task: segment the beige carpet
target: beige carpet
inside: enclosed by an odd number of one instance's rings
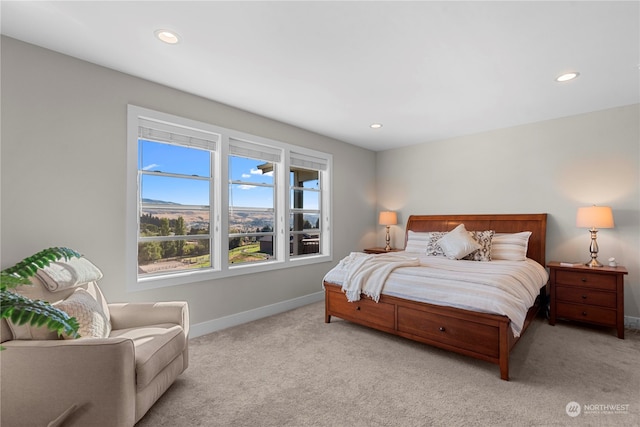
[[[486,426],[640,426],[640,333],[628,330],[626,340],[618,340],[612,331],[560,323],[552,327],[543,319],[537,319],[512,351],[510,382],[500,380],[497,366],[361,327],[336,318],[324,324],[324,303],[317,303],[288,312],[190,340],[190,367],[144,417],[137,426]],[[571,418],[566,409],[569,402],[577,402],[581,413]]]

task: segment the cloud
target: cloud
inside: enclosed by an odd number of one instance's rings
[[[261,175],[263,174],[262,170],[258,169],[251,169],[250,173],[256,175]]]
[[[242,190],[249,190],[255,188],[256,188],[256,186],[250,185],[240,185],[238,188]]]
[[[252,175],[248,174],[245,173],[240,176],[243,178],[248,178]]]
[[[153,169],[159,167],[160,165],[154,163],[143,167],[142,169],[146,171],[147,170]]]

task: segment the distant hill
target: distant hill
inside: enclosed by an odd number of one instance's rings
[[[175,205],[181,205],[178,203],[165,201],[152,199],[144,198],[142,200],[143,203],[156,204]]]

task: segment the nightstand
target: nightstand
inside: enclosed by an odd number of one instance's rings
[[[393,248],[388,251],[386,251],[384,247],[376,247],[372,248],[367,248],[362,251],[368,254],[380,254],[400,251],[403,249],[395,249]]]
[[[619,339],[624,339],[624,275],[628,273],[623,266],[613,267],[562,266],[559,262],[550,262],[547,266],[550,270],[550,282],[551,304],[549,323],[554,326],[557,318],[559,318],[615,328]]]

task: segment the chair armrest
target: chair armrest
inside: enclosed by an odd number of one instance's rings
[[[187,338],[189,331],[189,314],[187,302],[181,301],[175,301],[171,302],[141,303],[114,303],[108,304],[113,329],[123,329],[146,326],[163,323],[174,323],[180,325],[183,329]]]
[[[134,344],[129,338],[108,338],[102,339],[86,338],[74,340],[23,341],[17,340],[7,341],[2,344],[5,348],[0,354],[0,371],[2,383],[1,404],[2,408],[1,421],[3,425],[22,426],[47,425],[55,420],[67,426],[96,425],[110,424],[114,425],[133,426],[135,419],[136,383]]]

